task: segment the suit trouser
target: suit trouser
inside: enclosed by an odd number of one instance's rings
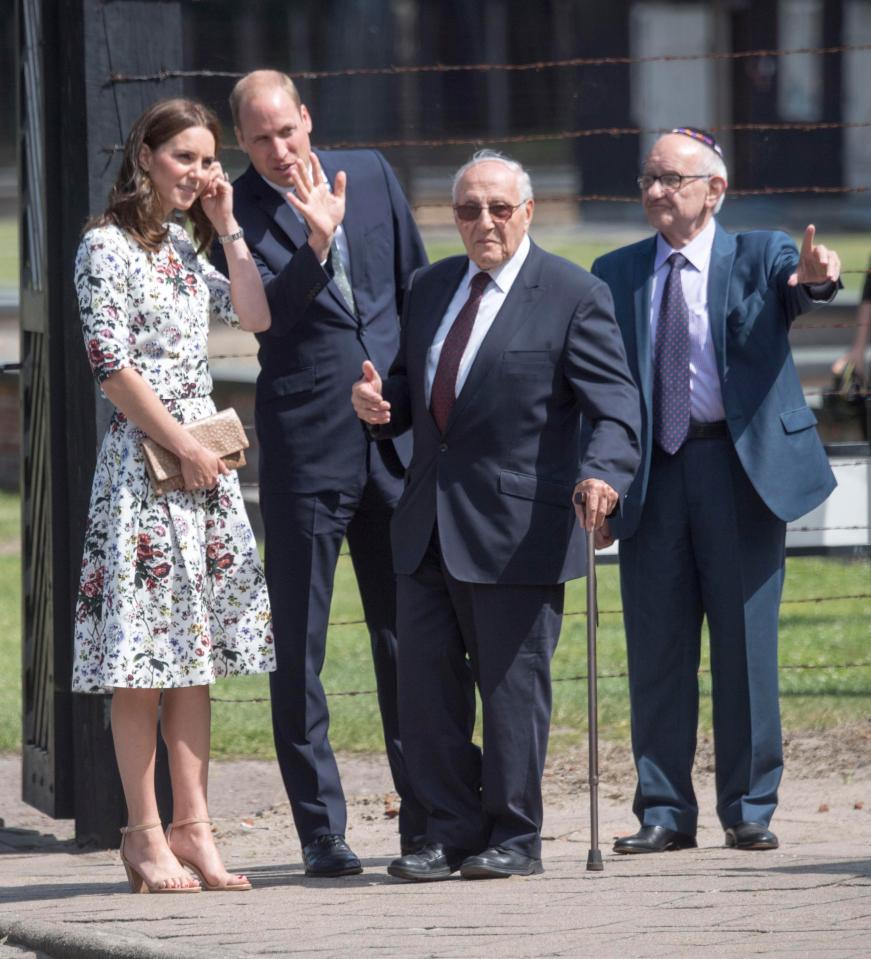
[[[698,807],[691,779],[698,720],[698,674],[702,620],[706,615],[709,629],[718,817],[725,829],[743,820],[768,824],[774,811],[783,765],[778,693],[777,628],[784,573],[785,524],[770,512],[753,488],[728,438],[688,440],[673,457],[655,447],[641,521],[636,534],[620,542],[620,571],[628,654],[633,748],[638,776],[634,810],[643,825],[659,825],[689,834],[696,832]]]
[[[303,846],[323,834],[345,834],[347,809],[336,762],[328,737],[329,713],[321,680],[334,578],[341,546],[347,537],[369,633],[387,756],[400,802],[399,833],[410,838],[424,833],[426,816],[410,787],[399,736],[396,681],[395,583],[389,537],[389,521],[404,484],[386,470],[376,444],[368,446],[368,461],[357,490],[306,495],[261,490],[260,503],[266,531],[265,571],[273,613],[277,668],[270,676],[273,725],[277,756],[298,833]]]
[[[422,564],[414,574],[398,576],[399,706],[404,752],[415,791],[428,812],[427,839],[473,853],[498,844],[536,858],[540,857],[542,812],[541,782],[546,754],[551,708],[550,662],[561,630],[563,585],[527,586],[478,584],[456,581],[443,567],[435,535]],[[476,685],[482,701],[484,750],[472,742],[476,709]]]

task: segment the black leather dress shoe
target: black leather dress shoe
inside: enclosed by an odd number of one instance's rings
[[[332,878],[357,874],[363,871],[360,861],[347,844],[343,835],[327,834],[317,838],[303,848],[303,854],[306,876],[318,878]]]
[[[400,844],[401,856],[409,855],[418,851],[427,843],[425,835],[400,835]]]
[[[761,823],[751,822],[740,822],[725,830],[725,840],[726,846],[742,850],[770,850],[779,848],[779,842],[777,836]]]
[[[457,870],[468,855],[468,850],[457,850],[439,843],[428,842],[415,851],[392,861],[386,871],[392,876],[410,881],[434,881],[447,879]]]
[[[543,866],[541,860],[529,857],[517,851],[496,845],[479,854],[468,857],[463,861],[460,871],[463,879],[508,878],[512,876],[527,876],[543,873]]]
[[[624,854],[641,854],[654,853],[691,848],[697,848],[697,843],[695,837],[657,825],[645,825],[634,835],[619,838],[614,842],[613,852]]]

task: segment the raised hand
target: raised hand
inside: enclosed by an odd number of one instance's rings
[[[618,494],[609,484],[602,480],[594,478],[589,478],[576,485],[573,496],[573,503],[579,524],[588,532],[600,529],[605,522],[607,516],[612,512],[618,501]]]
[[[321,262],[326,259],[336,228],[342,223],[345,212],[345,198],[347,178],[344,171],[338,171],[331,191],[316,154],[311,153],[311,174],[298,163],[293,167],[292,174],[295,189],[285,194],[288,200],[304,218],[310,230],[308,242]]]
[[[233,188],[219,162],[215,161],[208,168],[208,179],[199,198],[203,210],[219,235],[225,235],[236,231],[237,226],[233,213]]]
[[[788,278],[788,285],[793,287],[799,284],[815,284],[830,281],[836,282],[840,275],[840,260],[838,254],[822,245],[814,245],[815,231],[815,225],[808,225],[803,238],[797,270]]]
[[[374,425],[390,423],[390,404],[382,398],[382,381],[380,376],[372,363],[367,360],[362,363],[362,377],[352,387],[351,401],[358,418],[367,423]]]

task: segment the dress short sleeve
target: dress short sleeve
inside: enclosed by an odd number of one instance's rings
[[[229,279],[214,267],[203,254],[198,255],[190,238],[183,228],[176,224],[170,227],[173,244],[187,267],[192,271],[197,273],[208,289],[209,299],[209,320],[219,320],[236,329],[240,326],[239,319],[231,300]]]
[[[129,331],[128,296],[129,246],[121,231],[113,227],[100,227],[86,233],[78,248],[75,265],[75,282],[87,356],[96,380],[101,383],[121,369],[133,366],[128,344]]]

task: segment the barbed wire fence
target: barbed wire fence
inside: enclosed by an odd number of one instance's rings
[[[308,81],[454,73],[518,73],[579,67],[611,67],[710,60],[741,60],[809,55],[828,56],[871,51],[871,44],[843,44],[833,46],[663,55],[635,57],[584,57],[514,63],[395,65],[385,67],[297,72],[293,78]],[[335,140],[321,144],[324,148],[359,149],[430,149],[454,146],[478,146],[578,140],[590,138],[659,135],[668,129],[633,126],[611,126],[489,136],[448,136],[437,138],[396,137],[367,140]],[[861,130],[871,128],[871,122],[821,121],[817,122],[735,123],[710,127],[712,133],[769,133],[781,135],[804,135],[833,130]],[[871,192],[871,185],[835,186],[811,184],[800,186],[768,185],[753,189],[729,189],[729,199],[786,196],[857,196]],[[234,81],[245,75],[241,72],[209,69],[167,70],[144,74],[115,72],[108,79],[109,85],[162,82],[171,80],[219,79]],[[565,193],[537,198],[538,204],[638,203],[638,196],[595,193]],[[871,668],[871,660],[854,660],[834,663],[783,663],[780,671],[849,670]],[[851,602],[871,599],[871,591],[838,595],[784,598],[782,606]],[[855,321],[834,323],[796,322],[794,330],[855,329]],[[864,525],[789,527],[792,532],[861,531],[869,528]],[[219,704],[266,704],[269,697],[228,697],[213,694],[212,701]],[[327,690],[327,697],[346,698],[375,696],[376,689]],[[363,618],[330,620],[330,631],[366,626]],[[413,211],[450,208],[450,201],[423,201],[412,204]],[[214,353],[211,360],[254,359],[256,352]],[[554,677],[554,683],[584,682],[588,676],[583,673]],[[804,395],[824,397],[839,395],[836,389],[808,388]],[[856,459],[832,463],[835,469],[866,465],[868,460]],[[599,680],[627,679],[626,670],[599,673]],[[871,274],[871,269],[852,264],[841,270],[845,274]],[[107,144],[103,151],[110,157],[122,150],[121,144]],[[566,620],[587,616],[583,609],[564,612]],[[622,616],[621,608],[599,609],[602,616]],[[244,487],[257,489],[257,483],[242,483]],[[343,550],[339,558],[346,561],[350,554]],[[248,423],[244,428],[252,432],[255,427]],[[239,150],[235,145],[224,149]]]

